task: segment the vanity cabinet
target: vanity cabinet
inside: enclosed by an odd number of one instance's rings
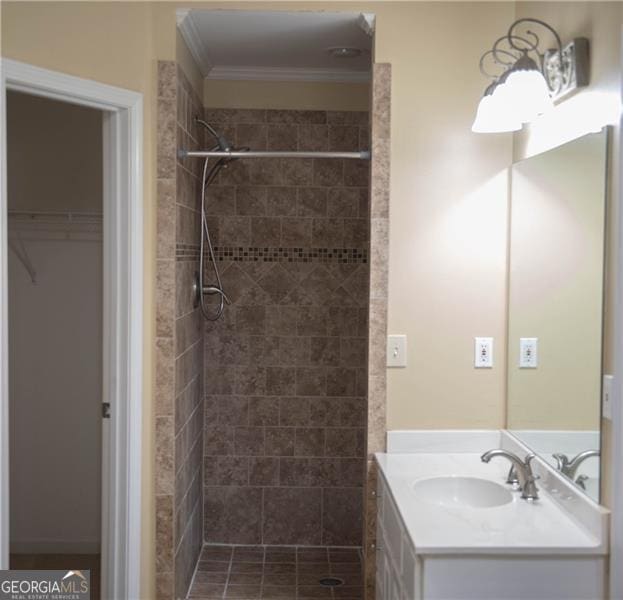
[[[605,588],[606,558],[601,555],[571,554],[563,555],[551,552],[542,554],[527,553],[482,553],[460,549],[434,553],[418,552],[416,539],[412,541],[382,471],[378,477],[377,499],[376,600],[516,600],[520,597],[524,600],[604,600],[606,596]]]
[[[420,600],[421,565],[401,519],[400,515],[382,475],[378,477],[377,496],[377,544],[376,555],[377,559],[376,582],[376,600]]]

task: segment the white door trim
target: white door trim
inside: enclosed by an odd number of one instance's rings
[[[142,94],[36,67],[8,59],[2,59],[0,75],[0,425],[0,569],[9,568],[9,521],[8,320],[6,113],[6,89],[13,90],[104,110],[104,325],[103,401],[110,401],[109,446],[104,458],[103,468],[108,474],[107,496],[103,502],[102,599],[131,600],[140,598],[142,397],[143,357],[143,98]]]

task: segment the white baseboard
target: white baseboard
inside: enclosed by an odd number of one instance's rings
[[[10,540],[10,554],[99,554],[101,551],[101,542],[98,540],[74,540],[52,539],[33,539],[29,540]]]

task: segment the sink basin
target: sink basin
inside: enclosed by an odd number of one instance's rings
[[[444,506],[456,507],[465,506],[476,508],[483,508],[499,506],[509,503],[514,499],[511,492],[500,484],[487,480],[474,477],[449,476],[445,477],[436,477],[417,481],[411,486],[417,497],[428,502]]]

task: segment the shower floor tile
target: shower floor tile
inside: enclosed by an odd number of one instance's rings
[[[363,582],[360,548],[319,547],[204,545],[188,597],[193,600],[236,599],[243,600],[298,600],[313,599],[342,600],[363,600]],[[324,586],[319,581],[325,578],[340,579],[340,585],[333,587]]]

